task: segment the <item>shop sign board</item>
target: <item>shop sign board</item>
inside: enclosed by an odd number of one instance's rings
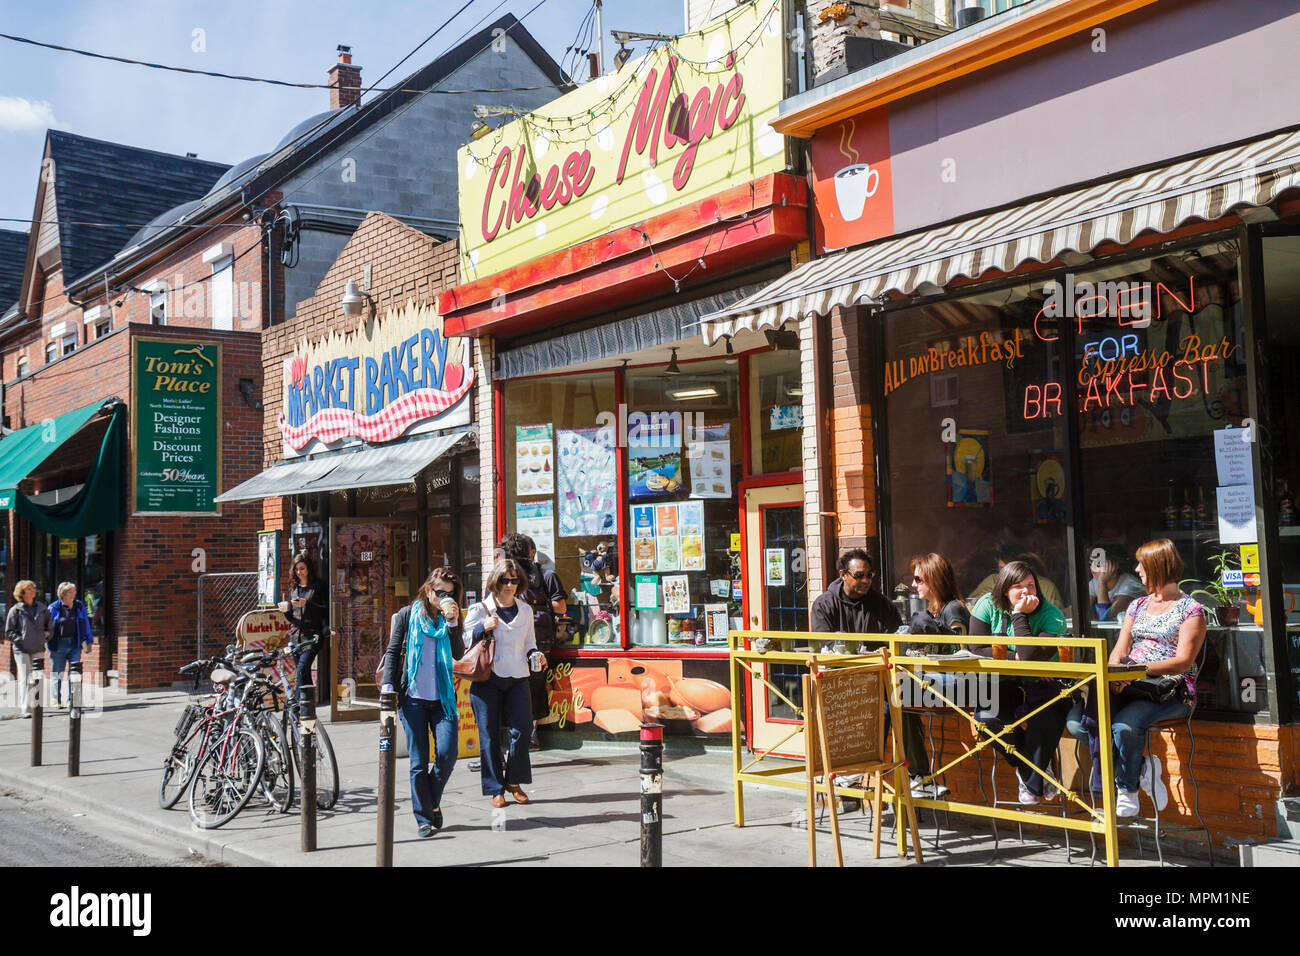
[[[132,500],[134,514],[219,514],[219,506],[213,501],[219,491],[222,458],[220,418],[222,359],[221,345],[173,339],[137,337],[132,340]]]
[[[283,402],[279,423],[285,458],[363,443],[372,444],[392,441],[402,436],[468,424],[471,413],[468,397],[475,377],[468,342],[444,337],[441,317],[433,307],[408,301],[406,306],[388,310],[382,317],[363,318],[354,332],[333,332],[315,341],[301,340],[283,366]]]
[[[883,107],[844,120],[818,131],[810,145],[811,176],[815,203],[817,241],[823,251],[841,249],[894,234],[893,190],[888,111]]]
[[[787,45],[784,33],[784,0],[760,0],[739,7],[670,43],[655,43],[646,55],[462,147],[458,153],[462,272],[467,281],[490,275],[662,213],[699,202],[721,191],[788,168],[785,138],[770,127],[785,91]]]

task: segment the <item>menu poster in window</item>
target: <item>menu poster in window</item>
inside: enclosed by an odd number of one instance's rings
[[[711,441],[707,442],[693,442],[690,446],[688,456],[690,462],[691,498],[731,498],[731,447],[729,441]]]
[[[703,503],[698,501],[680,502],[677,507],[678,525],[680,538],[681,570],[688,571],[704,571],[704,544]]]
[[[728,609],[726,604],[708,604],[704,606],[705,618],[706,643],[725,643],[729,633]]]
[[[267,607],[276,605],[280,599],[280,532],[275,530],[258,532],[258,606]],[[61,545],[64,540],[71,541],[75,549],[76,539],[61,539]]]
[[[631,512],[633,535],[633,571],[638,572],[652,572],[657,570],[656,551],[654,505],[632,506]]]
[[[786,569],[786,553],[784,549],[778,548],[774,549],[765,549],[765,576],[766,584],[770,586],[784,586],[787,580]]]
[[[679,534],[678,519],[678,506],[675,502],[671,504],[663,504],[655,506],[656,534],[660,537],[675,537]]]
[[[1225,486],[1251,484],[1253,480],[1251,449],[1252,429],[1238,428],[1228,428],[1214,431],[1214,447],[1218,481],[1218,485]]]
[[[554,534],[554,500],[548,500],[529,502],[516,502],[515,530],[532,538],[537,549],[539,559],[548,558],[553,561],[556,556]]]
[[[627,438],[628,454],[628,480],[629,498],[675,493],[682,485],[681,436],[681,415],[677,412],[654,412],[650,413],[634,413],[629,417]]]
[[[615,429],[611,426],[558,431],[556,446],[560,537],[590,536],[614,533],[616,529],[615,503],[616,489]]]
[[[1225,545],[1257,542],[1254,490],[1251,484],[1217,487],[1218,519],[1220,543]]]
[[[989,452],[989,432],[984,430],[958,430],[957,441],[950,446],[947,462],[948,507],[986,507],[992,505],[991,463]]]
[[[552,424],[516,426],[516,447],[515,448],[517,480],[516,489],[518,495],[554,495],[554,453]]]
[[[1064,498],[1065,483],[1064,452],[1053,450],[1036,450],[1030,452],[1030,486],[1035,524],[1065,523],[1067,513]]]
[[[689,580],[687,575],[669,575],[662,579],[663,588],[664,610],[665,614],[686,614],[690,612]]]
[[[637,609],[642,610],[654,609],[658,607],[658,580],[655,576],[637,575],[635,579],[635,605]]]
[[[675,571],[681,569],[680,548],[680,539],[675,536],[660,536],[656,540],[656,555],[657,571]]]

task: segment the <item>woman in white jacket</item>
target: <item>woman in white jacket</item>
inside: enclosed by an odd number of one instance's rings
[[[492,672],[488,679],[471,685],[470,696],[480,739],[482,792],[492,798],[492,807],[506,807],[505,791],[509,791],[517,804],[530,802],[520,785],[531,782],[529,748],[532,720],[529,674],[547,667],[546,657],[536,647],[532,608],[516,594],[526,585],[523,569],[512,559],[501,559],[496,562],[485,583],[486,598],[470,608],[464,625],[472,643],[491,637],[496,641]],[[501,726],[508,728],[508,750],[503,759],[501,748]]]

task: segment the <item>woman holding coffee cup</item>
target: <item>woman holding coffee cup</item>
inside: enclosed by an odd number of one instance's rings
[[[486,597],[470,609],[465,625],[472,644],[490,637],[495,640],[492,674],[486,680],[472,684],[470,695],[478,729],[481,749],[481,777],[483,794],[492,798],[492,807],[506,807],[505,793],[508,789],[517,804],[530,802],[520,785],[531,782],[529,742],[533,724],[528,676],[547,667],[546,656],[537,649],[532,608],[517,594],[528,585],[522,568],[515,560],[504,558],[497,561],[485,582]],[[500,733],[503,723],[508,730],[509,748],[503,759]]]
[[[314,560],[305,550],[294,555],[291,568],[291,583],[287,601],[280,601],[279,608],[289,618],[291,647],[301,642],[322,637],[327,617],[327,586],[318,578]],[[296,673],[296,687],[300,689],[311,683],[311,668],[319,649],[319,640],[316,644],[295,653]]]
[[[398,692],[399,708],[408,743],[413,810],[421,837],[430,837],[444,825],[440,799],[458,756],[458,719],[452,662],[464,654],[460,615],[461,585],[458,576],[448,567],[434,569],[419,590],[414,602],[394,615],[385,659],[382,692]],[[433,733],[436,751],[430,775],[429,733]]]

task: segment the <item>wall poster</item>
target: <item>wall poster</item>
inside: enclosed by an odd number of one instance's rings
[[[271,607],[277,605],[280,599],[280,532],[276,530],[266,530],[258,533],[258,605],[262,607]]]
[[[628,455],[628,495],[632,498],[675,493],[682,485],[681,428],[681,414],[674,412],[655,412],[642,415],[634,425],[630,418],[627,437]]]
[[[548,424],[517,426],[515,447],[516,467],[516,490],[518,495],[550,495],[554,493],[554,453],[552,425]]]
[[[664,606],[664,614],[690,614],[689,579],[687,575],[669,575],[662,578]]]
[[[555,560],[554,517],[554,500],[547,499],[539,501],[516,501],[515,530],[532,538],[536,546],[539,560],[545,563],[545,559]]]
[[[948,487],[948,507],[985,507],[992,504],[991,465],[989,454],[989,432],[985,430],[962,429],[957,431],[957,441],[950,446],[947,458]]]
[[[590,536],[613,533],[616,528],[615,504],[616,488],[615,429],[611,426],[558,431],[556,446],[560,537]]]

